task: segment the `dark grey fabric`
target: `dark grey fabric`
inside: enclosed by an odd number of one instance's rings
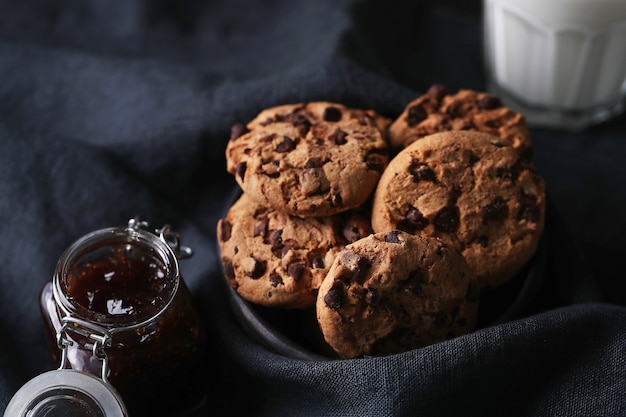
[[[337,101],[395,117],[409,101],[435,81],[451,88],[483,89],[479,1],[273,1],[125,0],[102,2],[96,0],[34,1],[0,0],[0,234],[0,412],[17,389],[30,378],[53,367],[46,349],[38,304],[39,290],[50,278],[61,252],[81,235],[100,228],[119,225],[138,214],[156,226],[170,222],[196,254],[180,266],[211,337],[208,403],[193,415],[309,416],[430,415],[608,416],[626,415],[626,278],[624,271],[626,188],[626,116],[579,133],[533,130],[536,163],[547,181],[550,199],[545,276],[538,294],[519,319],[481,329],[464,337],[392,357],[339,361],[298,361],[274,354],[245,334],[235,321],[228,304],[215,246],[215,227],[237,186],[225,170],[224,150],[232,123],[250,120],[259,110],[277,104],[318,100]]]

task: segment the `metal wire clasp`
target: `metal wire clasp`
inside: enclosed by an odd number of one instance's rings
[[[171,247],[177,259],[185,259],[191,257],[194,251],[190,248],[180,244],[180,234],[174,231],[168,223],[160,229],[155,229],[154,232],[164,243]],[[128,227],[136,230],[140,228],[145,230],[150,231],[148,222],[144,221],[138,216],[129,220]]]
[[[86,321],[69,316],[62,318],[62,326],[56,334],[56,339],[57,345],[62,352],[60,365],[58,369],[65,369],[68,363],[68,350],[75,342],[68,337],[67,333],[71,331],[87,338],[89,342],[85,344],[85,347],[92,350],[93,356],[102,362],[102,368],[101,377],[104,382],[108,383],[107,376],[109,372],[108,356],[106,349],[111,346],[111,333],[105,328]]]

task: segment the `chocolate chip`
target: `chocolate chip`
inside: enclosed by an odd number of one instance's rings
[[[414,182],[424,181],[428,181],[435,182],[436,180],[436,176],[434,172],[427,164],[419,162],[412,162],[409,168],[409,172],[413,177]]]
[[[460,218],[459,220],[460,215],[458,207],[454,206],[445,206],[437,213],[435,217],[433,222],[436,230],[448,233],[451,233],[457,230],[459,224]]]
[[[376,152],[372,152],[367,155],[365,159],[365,162],[369,170],[379,172],[383,172],[386,166],[386,157]]]
[[[356,268],[353,272],[352,280],[359,284],[363,284],[364,280],[368,273],[371,267],[371,262],[367,257],[362,256],[359,260]]]
[[[247,167],[247,166],[246,162],[240,162],[236,167],[236,175],[243,181],[244,179]]]
[[[496,178],[500,178],[505,180],[509,180],[513,179],[513,174],[511,171],[511,167],[500,167],[496,168]]]
[[[276,151],[280,153],[286,153],[292,151],[296,146],[296,142],[291,138],[287,136],[283,136],[283,141],[276,147]]]
[[[478,162],[480,161],[480,157],[471,152],[469,154],[469,162],[471,166],[472,166]]]
[[[344,296],[343,288],[338,285],[334,285],[324,296],[324,301],[326,305],[330,308],[335,311],[339,310],[343,304]]]
[[[313,258],[311,261],[311,266],[314,268],[322,269],[325,268],[325,263],[323,257],[318,255],[318,256],[313,257]]]
[[[337,193],[333,193],[329,198],[330,205],[333,207],[340,207],[343,205],[343,201],[341,195]]]
[[[453,119],[458,118],[464,116],[466,110],[464,107],[462,102],[453,102],[451,103],[450,103],[446,110],[446,114],[451,118]]]
[[[343,231],[343,235],[347,242],[350,243],[355,242],[355,241],[360,239],[361,237],[360,231],[358,227],[349,224],[344,226]]]
[[[449,197],[448,204],[451,205],[457,204],[456,203],[458,199],[461,195],[461,189],[459,185],[455,184],[453,184],[450,189],[449,192]]]
[[[278,230],[274,230],[270,232],[269,238],[269,242],[271,245],[273,251],[280,251],[283,247],[282,235],[283,231],[284,230],[280,229]]]
[[[226,242],[230,239],[231,235],[232,226],[227,220],[223,219],[220,223],[220,239],[222,242]]]
[[[235,276],[235,272],[233,264],[231,260],[224,260],[223,263],[223,271],[226,278],[230,281],[230,280],[234,280]]]
[[[249,277],[253,279],[258,279],[263,276],[266,270],[266,261],[260,261],[254,258],[252,258],[254,262],[253,267],[251,271],[246,271],[246,275]]]
[[[385,242],[390,243],[394,243],[399,244],[403,242],[399,237],[402,231],[398,230],[393,230],[388,232],[385,236]]]
[[[490,128],[496,129],[501,127],[503,123],[503,121],[498,119],[494,119],[490,120],[487,120],[484,125]]]
[[[288,266],[287,271],[288,275],[297,282],[301,279],[305,271],[305,267],[303,264],[299,263],[293,263]]]
[[[524,220],[535,223],[539,222],[540,216],[540,209],[537,203],[538,199],[536,195],[527,194],[521,189],[521,200],[520,198],[521,208],[517,217],[518,221],[520,220]]]
[[[407,212],[405,217],[410,223],[414,225],[418,225],[427,224],[427,220],[420,211],[416,208],[411,206]]]
[[[254,219],[257,219],[265,217],[268,215],[269,209],[265,207],[257,207],[252,215]]]
[[[306,136],[311,126],[311,122],[302,114],[297,114],[291,113],[287,118],[298,131],[301,136]]]
[[[272,142],[275,136],[274,134],[269,134],[259,139],[260,142],[263,143],[268,143]]]
[[[425,109],[420,105],[416,105],[409,108],[408,110],[406,119],[407,123],[410,127],[414,127],[427,118],[427,113]]]
[[[439,101],[445,96],[449,93],[448,92],[444,86],[440,84],[433,84],[426,93],[428,94],[435,97],[437,101]]]
[[[337,129],[329,136],[329,139],[337,145],[342,145],[346,143],[347,143],[347,139],[346,139],[348,135],[347,132]]]
[[[359,114],[358,117],[358,122],[361,126],[365,126],[369,125],[370,118],[366,115],[364,114]]]
[[[518,220],[524,220],[535,223],[539,222],[540,216],[540,211],[538,206],[524,205],[520,210],[518,216]]]
[[[286,256],[289,251],[295,248],[295,245],[291,242],[283,242],[283,245],[280,251],[279,257],[280,255],[281,259],[282,257]]]
[[[423,230],[429,223],[428,219],[416,208],[412,206],[410,206],[405,215],[405,219],[398,224],[398,228],[405,231],[409,233],[414,233],[418,231]]]
[[[497,178],[512,181],[514,181],[518,178],[519,174],[519,170],[517,166],[505,166],[503,167],[497,167],[496,170],[495,175]]]
[[[266,235],[269,221],[267,217],[263,217],[255,226],[255,228],[253,234],[254,237],[260,236],[265,237]]]
[[[533,194],[529,194],[525,193],[523,189],[521,189],[522,198],[520,199],[524,202],[529,203],[536,204],[538,198],[537,196]]]
[[[500,100],[496,97],[489,95],[487,95],[478,100],[477,103],[478,108],[481,109],[485,110],[494,109],[502,106],[502,104]]]
[[[305,164],[305,168],[317,168],[322,167],[322,162],[320,158],[311,158],[307,160]]]
[[[330,189],[330,183],[326,176],[323,168],[319,167],[320,168],[304,168],[300,174],[299,178],[301,191],[305,196],[309,196],[318,194],[322,194],[326,192]]]
[[[504,199],[500,196],[496,196],[491,202],[484,207],[483,212],[483,222],[485,223],[491,220],[500,220],[507,216],[508,211],[508,207]]]
[[[414,295],[419,296],[423,291],[423,285],[425,281],[422,272],[419,270],[415,270],[410,272],[406,280],[402,281],[402,288],[407,291]]]
[[[271,273],[269,277],[270,284],[274,287],[276,287],[279,285],[283,284],[283,282],[282,277],[275,273]]]
[[[368,272],[371,267],[371,261],[365,256],[357,254],[357,253],[347,249],[344,249],[339,256],[341,264],[345,266],[352,273],[350,279],[352,281],[362,284]]]
[[[246,133],[250,132],[249,131],[245,125],[241,123],[235,123],[231,128],[230,137],[230,141],[233,141]]]
[[[330,107],[325,108],[324,112],[323,113],[323,120],[331,122],[336,122],[340,120],[342,116],[342,112],[339,108],[330,106]]]

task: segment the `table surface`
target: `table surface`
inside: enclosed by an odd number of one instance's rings
[[[237,324],[226,302],[214,229],[237,186],[225,169],[224,150],[232,124],[252,119],[261,109],[284,103],[325,100],[376,110],[390,118],[398,115],[407,103],[436,82],[450,89],[485,89],[481,33],[481,5],[478,0],[414,1],[250,1],[207,2],[180,0],[105,2],[0,1],[0,284],[0,412],[23,382],[51,368],[38,307],[38,291],[49,280],[62,251],[77,238],[96,229],[124,224],[138,214],[157,227],[170,222],[196,254],[180,266],[214,344],[208,354],[214,361],[207,375],[212,387],[208,404],[192,415],[208,415],[216,408],[246,415],[458,415],[459,410],[473,414],[520,415],[625,415],[626,278],[622,259],[626,246],[626,114],[581,132],[531,128],[536,167],[545,179],[559,234],[550,244],[551,261],[539,306],[521,320],[485,328],[470,335],[395,356],[348,361],[300,361],[276,355],[250,338]],[[593,286],[580,285],[590,271]]]

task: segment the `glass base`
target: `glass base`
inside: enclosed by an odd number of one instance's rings
[[[539,127],[575,131],[580,131],[593,125],[606,121],[623,113],[626,107],[626,97],[623,93],[621,98],[614,103],[609,105],[600,105],[587,109],[582,109],[571,110],[554,108],[550,108],[528,104],[523,100],[499,86],[495,82],[491,81],[487,87],[488,92],[499,97],[504,104],[513,110],[525,116],[528,127]]]

